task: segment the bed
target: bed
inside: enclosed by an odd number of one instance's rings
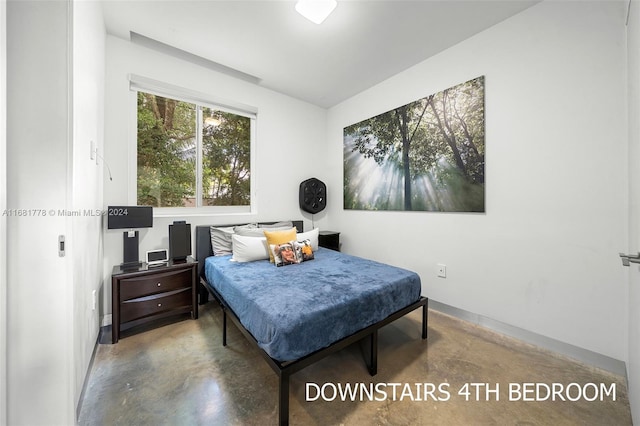
[[[231,261],[231,255],[212,256],[210,226],[196,226],[196,254],[201,282],[200,303],[206,303],[209,294],[222,305],[223,319],[223,331],[222,344],[226,346],[227,317],[231,319],[248,340],[258,347],[264,359],[279,377],[279,424],[288,425],[289,378],[292,374],[327,356],[356,342],[366,340],[367,347],[366,362],[370,375],[377,374],[377,330],[416,309],[422,308],[422,339],[427,338],[427,313],[428,299],[420,295],[420,277],[413,272],[320,247],[314,253],[314,259],[298,264],[278,267],[266,260],[241,263]],[[302,232],[302,221],[292,221],[298,231]]]

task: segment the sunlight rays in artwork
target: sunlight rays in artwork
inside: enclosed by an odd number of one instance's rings
[[[383,210],[469,212],[485,212],[484,175],[484,76],[474,79],[362,121],[345,127],[343,151],[344,165],[344,209]]]
[[[385,161],[380,165],[372,158],[368,158],[353,150],[353,138],[346,137],[344,148],[345,174],[345,194],[350,194],[347,198],[351,200],[351,208],[374,210],[402,210],[404,191],[404,180],[402,172],[396,164],[390,161]],[[438,182],[438,177],[445,171],[453,168],[443,156],[437,162],[437,166],[418,176],[412,180],[412,197],[417,210],[438,211],[446,211],[455,207],[451,195],[442,184]]]

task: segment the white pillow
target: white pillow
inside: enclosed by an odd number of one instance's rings
[[[311,241],[312,250],[317,252],[319,245],[319,228],[316,228],[311,231],[301,233],[297,233],[297,241],[302,242],[300,241],[307,240],[307,239]]]
[[[266,237],[258,237],[244,236],[236,234],[232,234],[232,247],[233,255],[231,260],[238,262],[249,262],[259,260],[269,259],[269,253],[266,242]]]

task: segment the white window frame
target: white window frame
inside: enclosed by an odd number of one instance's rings
[[[132,109],[130,113],[133,123],[130,127],[130,132],[129,157],[128,167],[129,171],[128,198],[130,205],[137,205],[137,105],[137,93],[142,92],[195,104],[200,107],[205,107],[231,113],[250,118],[250,204],[246,206],[211,206],[189,207],[154,207],[154,217],[197,216],[256,214],[255,174],[256,142],[256,126],[258,109],[248,105],[223,100],[207,94],[183,88],[141,76],[129,74],[130,104]],[[197,137],[196,172],[196,199],[202,200],[202,153],[201,138]],[[202,108],[197,108],[197,122],[202,123]],[[202,129],[198,124],[196,132],[201,133]]]

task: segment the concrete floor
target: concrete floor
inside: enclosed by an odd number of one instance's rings
[[[368,376],[360,346],[356,344],[293,375],[291,379],[290,425],[631,425],[631,419],[625,379],[434,311],[429,312],[429,339],[420,340],[420,314],[419,310],[379,330],[378,376]],[[99,344],[88,380],[79,418],[79,425],[264,425],[277,423],[277,376],[231,322],[228,327],[228,347],[221,346],[221,312],[219,306],[212,302],[200,307],[200,320],[184,320],[123,337],[117,345]],[[378,387],[372,402],[364,393],[364,401],[305,401],[306,396],[313,398],[318,394],[312,383],[324,386],[326,399],[331,399],[337,386]],[[536,402],[535,386],[526,396],[534,401],[524,401],[508,388],[523,383],[538,383],[539,396]],[[557,382],[556,402],[546,397],[546,387]]]

